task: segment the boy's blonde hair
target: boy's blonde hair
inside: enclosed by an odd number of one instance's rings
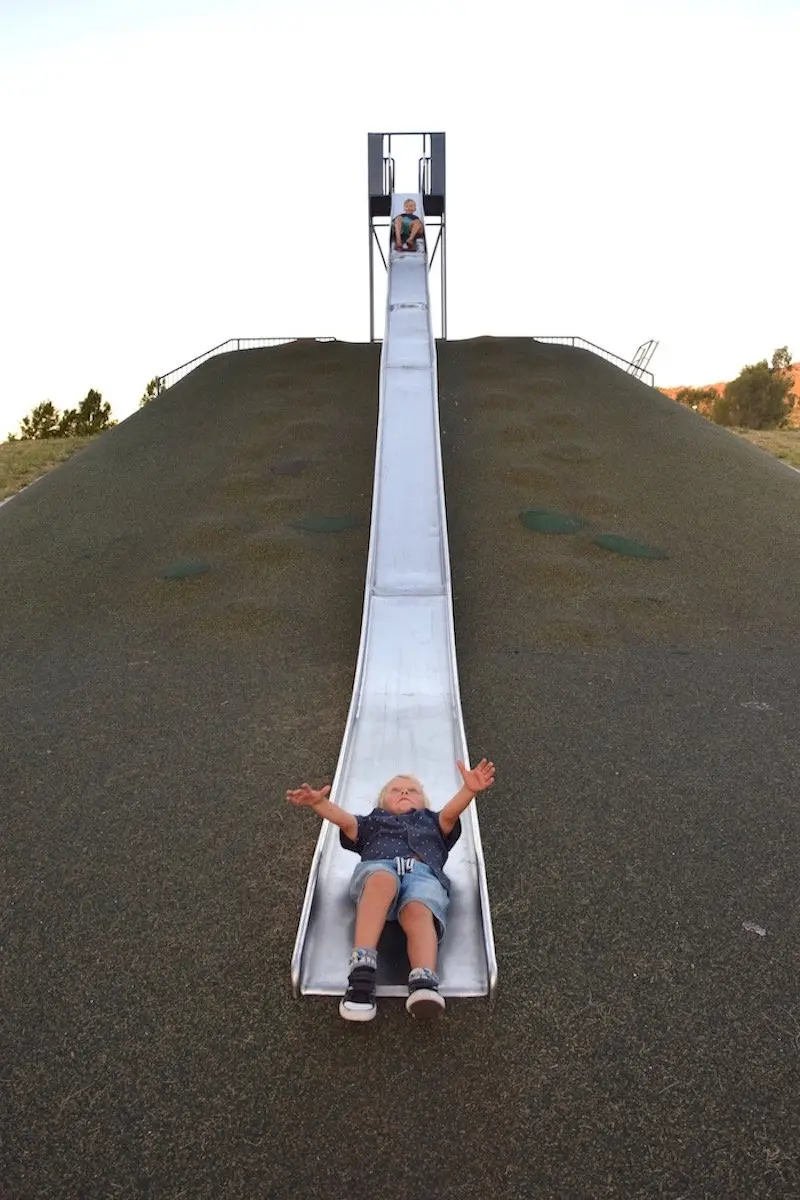
[[[380,790],[377,800],[377,807],[383,809],[386,795],[389,786],[397,779],[410,780],[418,786],[422,795],[423,807],[427,809],[430,808],[430,802],[422,783],[416,776],[406,773],[398,773],[386,782]]]

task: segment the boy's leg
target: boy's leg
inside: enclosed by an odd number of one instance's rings
[[[432,911],[419,901],[409,901],[399,913],[398,920],[406,935],[408,957],[411,968],[425,968],[435,972],[438,952],[438,941]]]
[[[396,875],[389,870],[379,869],[371,872],[366,879],[362,888],[357,907],[354,947],[350,959],[348,971],[348,987],[339,1006],[340,1015],[346,1020],[363,1022],[372,1020],[376,1014],[375,993],[377,966],[377,944],[397,891],[398,883]]]
[[[355,931],[354,947],[376,949],[388,913],[397,891],[397,877],[387,870],[377,870],[372,873],[365,882],[357,908]]]
[[[408,247],[411,251],[416,249],[415,240],[422,232],[422,223],[417,219],[415,219],[411,226],[407,240]]]
[[[438,1015],[445,1007],[445,1000],[438,992],[439,980],[436,970],[439,935],[444,929],[449,898],[444,888],[429,870],[415,864],[413,870],[402,877],[398,919],[406,935],[408,956],[411,968],[408,981],[409,995],[406,1004],[407,1011],[416,1017],[430,1017]]]
[[[397,249],[402,249],[402,240],[403,220],[403,216],[398,216],[393,223],[395,239],[395,244]]]
[[[410,901],[401,910],[398,919],[406,934],[408,954],[411,969],[408,982],[409,994],[406,1004],[407,1011],[416,1017],[435,1017],[445,1008],[445,1002],[438,990],[439,980],[436,970],[438,944],[432,911],[420,902]]]

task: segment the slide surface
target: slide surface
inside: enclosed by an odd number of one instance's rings
[[[462,785],[455,759],[468,760],[459,696],[439,429],[436,352],[429,309],[427,251],[422,243],[415,252],[390,250],[386,318],[380,370],[379,412],[370,537],[361,638],[351,703],[330,799],[356,814],[370,812],[384,783],[398,773],[413,773],[423,781],[433,809],[441,808]],[[324,821],[312,861],[291,967],[295,995],[341,995],[344,991],[354,925],[354,907],[348,896],[348,883],[359,858],[339,846],[339,829]],[[442,995],[464,997],[494,994],[497,968],[476,803],[471,804],[462,818],[462,835],[445,865],[452,886],[447,930],[440,949],[439,969]],[[408,966],[400,927],[390,922],[379,947],[378,996],[405,995]],[[397,214],[410,194],[422,215],[422,196],[405,193],[393,196],[392,213]]]

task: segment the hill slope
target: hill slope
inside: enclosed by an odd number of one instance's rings
[[[344,1028],[330,1001],[291,1001],[287,971],[317,827],[314,816],[286,809],[287,785],[330,778],[339,749],[355,666],[364,583],[377,399],[376,347],[298,344],[216,358],[5,507],[0,525],[0,722],[6,826],[6,1108],[3,1177],[12,1196],[320,1197],[406,1193],[424,1186],[444,1200],[534,1196],[791,1195],[800,1188],[795,1069],[798,656],[798,477],[777,462],[583,351],[512,339],[440,345],[442,436],[461,686],[471,757],[493,756],[499,781],[480,809],[500,968],[498,1003],[452,1003],[436,1031],[411,1025],[400,1004],[385,1003],[370,1030]],[[518,520],[521,507],[554,508],[586,522],[574,535],[532,534]],[[591,540],[596,532],[628,534],[666,552],[662,560],[621,558]],[[299,517],[347,516],[357,523],[328,535],[296,529]],[[405,1154],[398,1156],[395,1111],[402,1095]]]

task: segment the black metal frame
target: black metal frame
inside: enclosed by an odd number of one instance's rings
[[[391,197],[395,189],[395,161],[392,155],[392,138],[422,138],[422,154],[418,161],[418,192],[422,195],[425,214],[425,238],[426,250],[429,243],[429,230],[439,230],[428,260],[428,270],[432,269],[438,249],[442,246],[439,258],[441,293],[441,339],[447,339],[447,288],[445,202],[445,133],[402,132],[396,133],[368,134],[369,192],[368,216],[369,224],[369,268],[370,342],[375,342],[375,244],[384,267],[388,270],[387,260],[377,230],[382,229],[389,231],[389,245],[391,241]],[[378,138],[380,138],[380,169],[376,156]],[[388,221],[376,221],[376,217],[390,217]]]

